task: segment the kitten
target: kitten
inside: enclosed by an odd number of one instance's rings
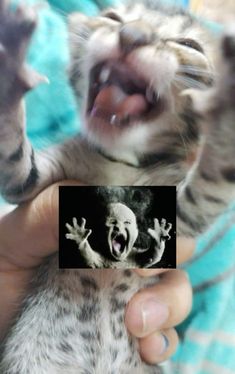
[[[70,76],[78,101],[83,100],[83,134],[43,153],[35,153],[25,135],[22,98],[24,93],[39,82],[41,78],[23,63],[26,47],[36,23],[34,12],[29,9],[19,9],[15,15],[8,13],[3,0],[0,3],[0,64],[1,77],[0,98],[0,182],[2,194],[11,202],[20,203],[34,197],[40,190],[54,182],[66,178],[74,178],[92,185],[178,185],[178,234],[194,237],[205,230],[235,196],[234,72],[235,68],[235,29],[228,31],[220,43],[198,22],[184,11],[174,8],[167,8],[156,1],[131,2],[114,10],[108,10],[95,19],[76,14],[71,17],[70,26],[71,65]],[[29,295],[3,349],[1,363],[1,374],[48,374],[159,373],[161,368],[144,364],[139,357],[136,340],[129,336],[124,325],[124,309],[131,295],[151,281],[140,279],[130,271],[108,270],[58,271],[57,260],[54,255],[40,268]]]

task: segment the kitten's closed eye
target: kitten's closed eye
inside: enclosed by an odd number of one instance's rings
[[[204,51],[200,44],[196,41],[192,39],[185,38],[181,38],[176,40],[177,43],[190,48],[197,50],[199,52],[204,53]]]
[[[112,10],[109,10],[105,12],[102,15],[103,17],[111,19],[118,22],[122,23],[123,21],[121,17],[116,11]]]

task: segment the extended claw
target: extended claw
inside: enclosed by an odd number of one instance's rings
[[[49,81],[46,76],[41,75],[34,70],[29,67],[30,66],[24,65],[17,75],[15,84],[17,85],[19,89],[23,94],[28,91],[31,90],[41,83],[49,83]]]

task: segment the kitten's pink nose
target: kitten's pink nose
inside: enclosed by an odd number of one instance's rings
[[[152,29],[149,25],[142,21],[136,20],[123,25],[120,29],[119,34],[119,43],[121,48],[124,53],[128,53],[137,48],[148,44],[152,42],[154,37],[154,33]]]

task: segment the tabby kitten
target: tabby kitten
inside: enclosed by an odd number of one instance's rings
[[[31,9],[20,9],[14,14],[7,12],[5,1],[0,0],[0,68],[1,76],[0,99],[0,182],[2,194],[11,202],[20,203],[32,198],[45,187],[56,181],[67,178],[74,178],[92,185],[178,185],[178,235],[195,236],[204,231],[235,196],[235,131],[234,127],[235,57],[235,29],[228,31],[219,44],[201,24],[183,10],[165,7],[156,1],[131,2],[114,10],[108,10],[96,18],[75,14],[70,19],[71,81],[78,101],[83,100],[83,134],[42,153],[34,152],[25,134],[22,95],[41,79],[25,65],[24,60],[27,45],[36,23],[35,16]],[[130,271],[108,270],[57,270],[57,257],[53,256],[39,270],[30,294],[23,305],[22,310],[6,341],[1,360],[1,374],[99,374],[160,373],[158,366],[148,366],[141,361],[138,353],[136,340],[129,336],[124,325],[124,308],[131,296],[148,281],[140,279]]]

